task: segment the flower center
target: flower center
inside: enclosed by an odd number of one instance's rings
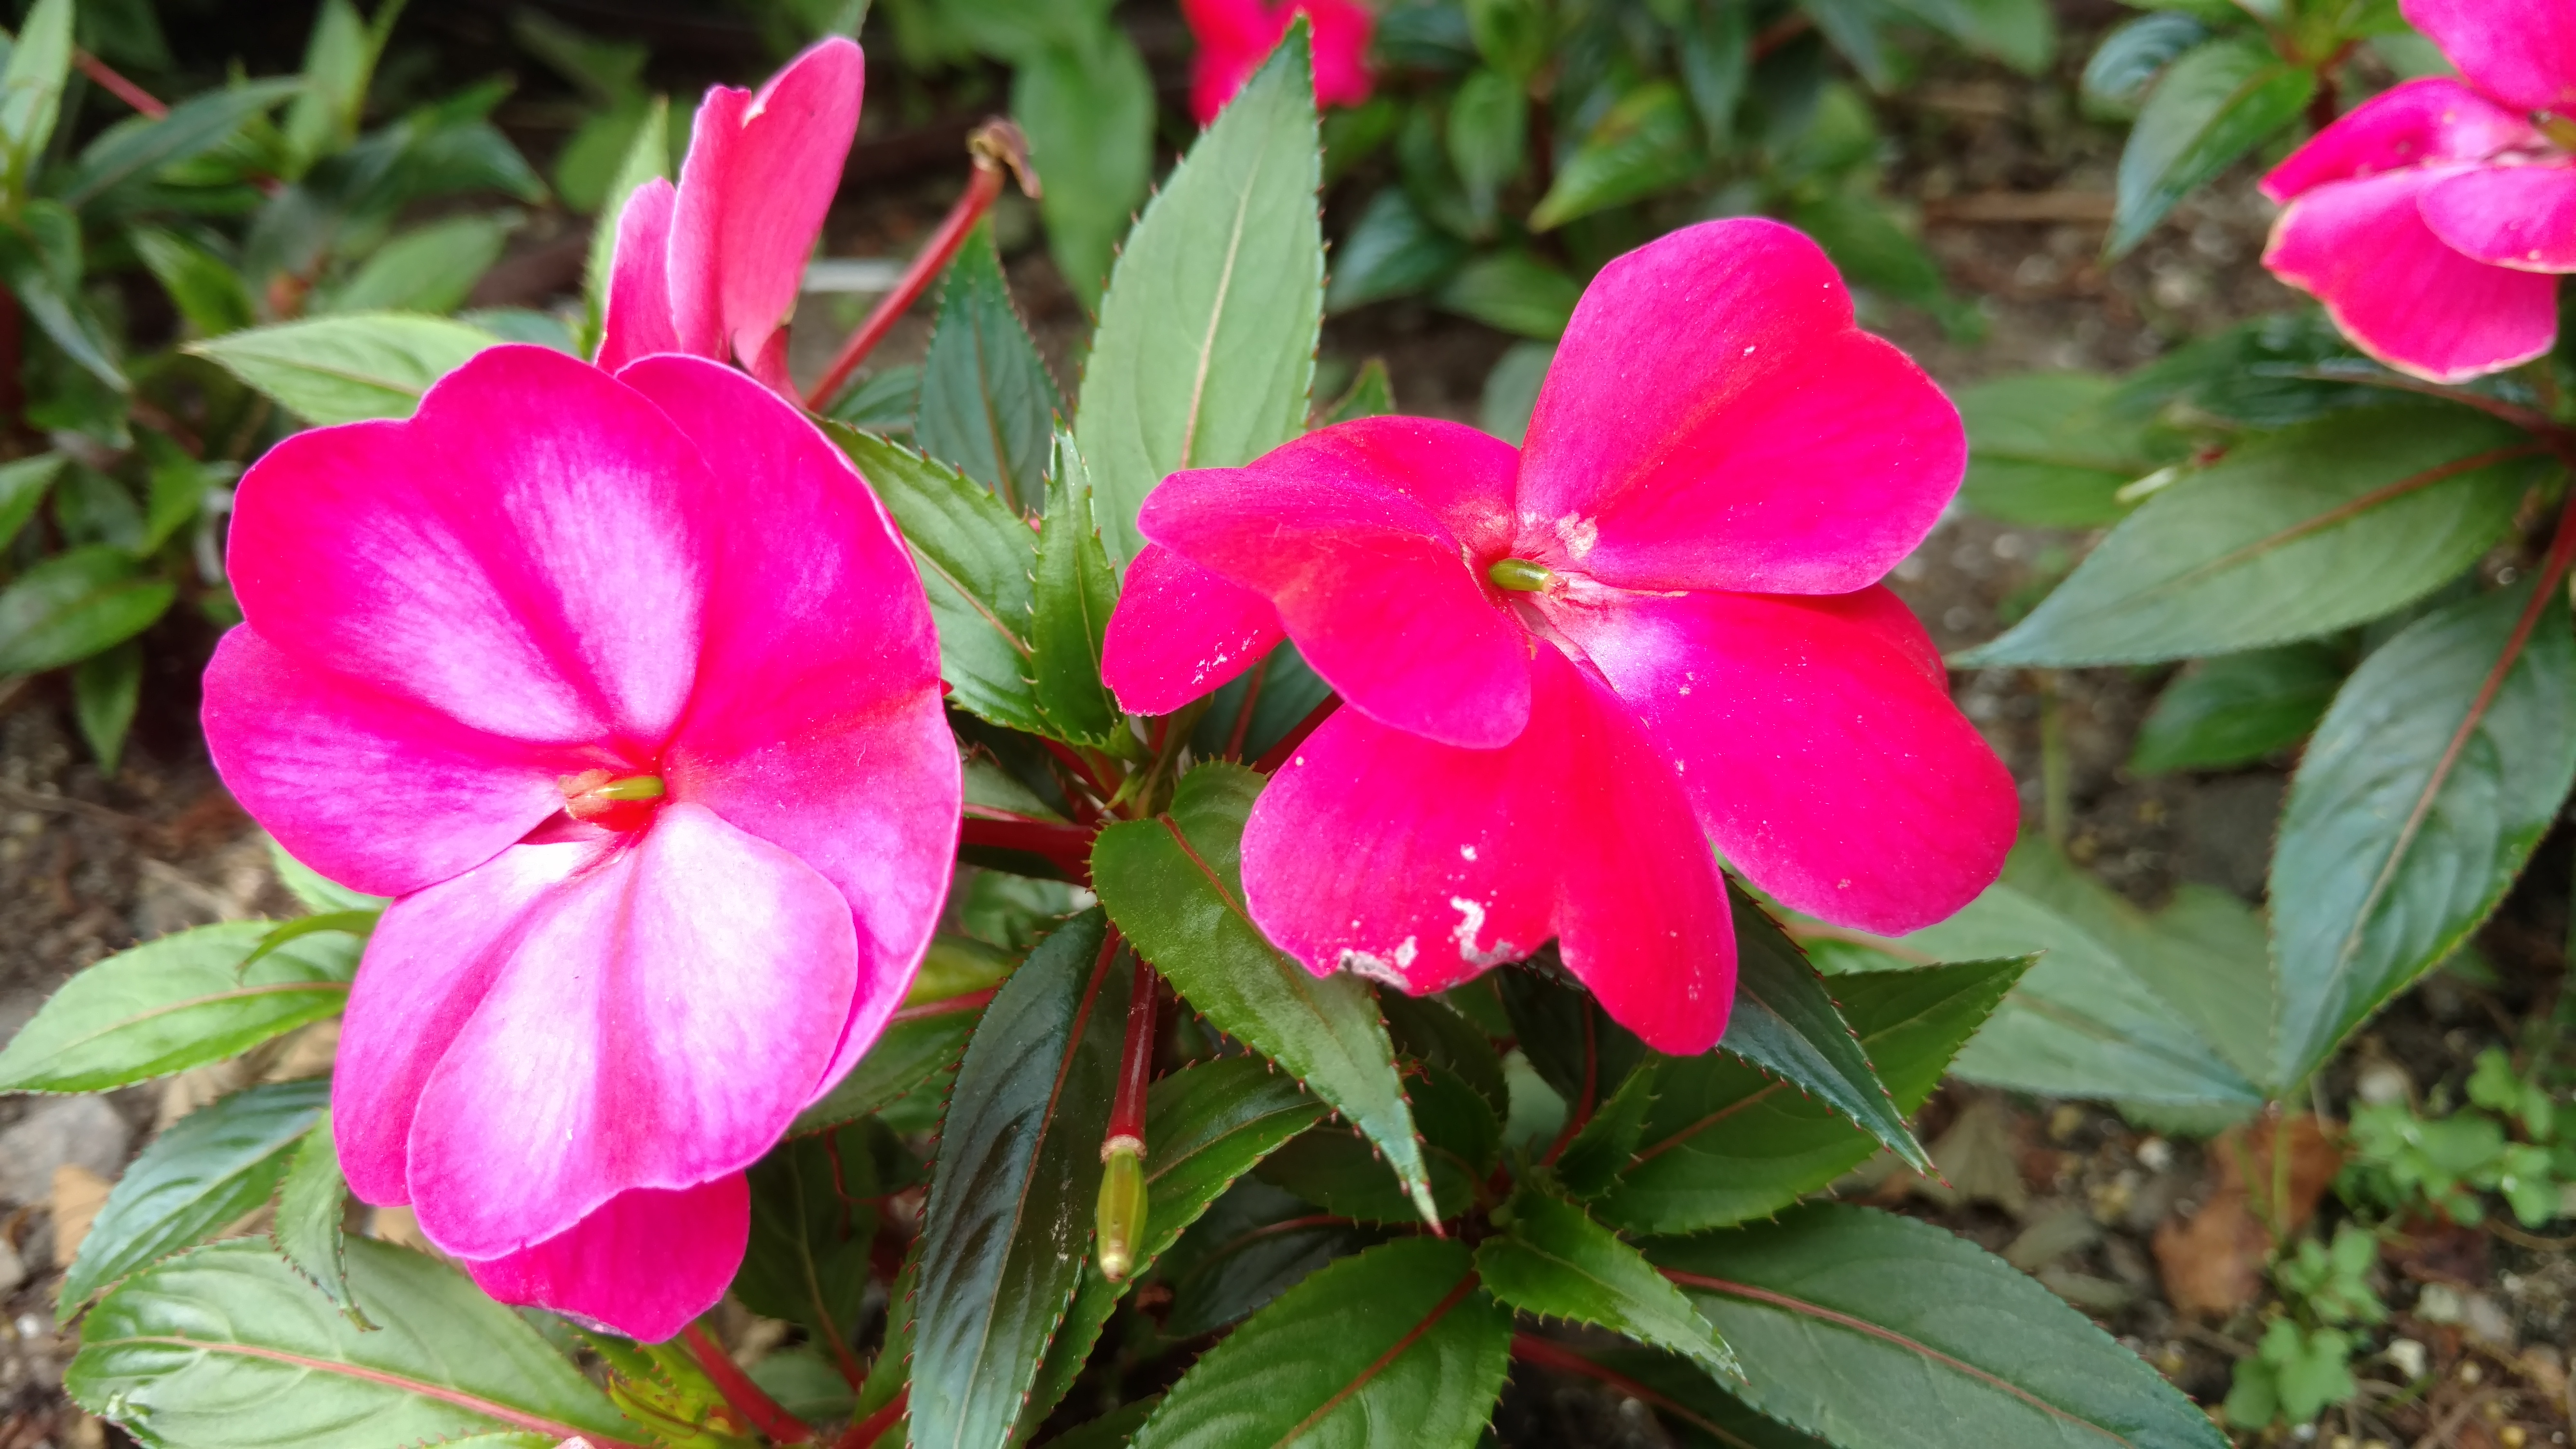
[[[2533,116],[2534,124],[2547,138],[2561,149],[2576,153],[2576,120],[2553,113],[2543,112]]]
[[[561,778],[558,783],[565,798],[565,811],[576,820],[600,824],[611,829],[631,829],[643,823],[651,814],[655,803],[667,794],[665,782],[658,775],[642,774],[618,777],[601,768]]]
[[[1488,579],[1499,588],[1517,592],[1541,592],[1554,585],[1555,575],[1544,566],[1533,561],[1514,557],[1507,557],[1494,561],[1487,570]]]

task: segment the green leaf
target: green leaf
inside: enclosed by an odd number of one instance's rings
[[[1372,356],[1365,361],[1344,394],[1325,410],[1318,421],[1327,426],[1362,418],[1391,415],[1399,411],[1393,394],[1391,378],[1383,358]]]
[[[1675,28],[1675,56],[1681,79],[1700,120],[1710,151],[1722,152],[1731,147],[1735,121],[1751,72],[1751,27],[1746,7],[1721,0],[1690,0]]]
[[[241,83],[195,95],[177,103],[161,118],[136,116],[108,128],[85,148],[59,194],[64,203],[77,209],[110,194],[123,183],[222,146],[249,121],[303,90],[303,81],[294,77]]]
[[[474,286],[502,255],[510,228],[500,217],[468,215],[443,219],[394,236],[372,252],[347,281],[316,298],[311,311],[338,315],[378,312],[446,313],[462,305]]]
[[[1847,60],[1873,90],[1886,91],[1896,79],[1888,57],[1888,46],[1878,31],[1878,10],[1867,0],[1798,0],[1798,9],[1810,19],[1828,44]]]
[[[1691,1449],[1827,1449],[1823,1442],[1766,1418],[1720,1387],[1703,1368],[1682,1357],[1648,1349],[1624,1347],[1576,1350],[1569,1345],[1551,1343],[1549,1358],[1577,1359],[1589,1365],[1582,1376],[1605,1383],[1629,1398],[1652,1407],[1679,1444]],[[1546,1359],[1532,1359],[1539,1367],[1555,1366]]]
[[[1326,308],[1335,314],[1392,297],[1415,294],[1436,287],[1456,270],[1467,254],[1466,244],[1430,223],[1401,185],[1388,185],[1374,195],[1335,252]]]
[[[1143,546],[1135,518],[1145,495],[1172,471],[1242,465],[1303,431],[1323,294],[1323,253],[1317,197],[1321,164],[1306,27],[1300,24],[1206,130],[1145,210],[1118,259],[1081,383],[1076,432],[1090,468],[1108,552],[1121,564]]]
[[[272,927],[268,922],[240,921],[195,928],[117,954],[80,971],[0,1052],[0,1090],[70,1092],[108,1090],[222,1059],[341,1009],[357,964],[358,944],[347,937],[319,936],[271,954],[237,976],[238,967]]]
[[[1085,306],[1098,306],[1117,248],[1138,203],[1145,200],[1153,174],[1154,87],[1143,59],[1122,28],[1095,20],[1074,37],[1044,47],[1015,64],[1010,107],[1029,138],[1032,164],[1044,183],[1039,205],[1059,272]]]
[[[1122,733],[1124,714],[1101,679],[1100,662],[1107,625],[1118,600],[1119,584],[1096,523],[1090,476],[1070,433],[1056,434],[1054,474],[1046,483],[1046,505],[1034,573],[1029,619],[1033,693],[1048,736],[1075,743],[1104,746]]]
[[[2464,571],[2509,528],[2522,494],[2552,466],[2516,428],[2463,408],[2408,403],[2344,412],[2244,443],[2218,462],[2158,491],[2108,535],[2058,589],[2012,631],[1959,657],[1972,666],[2143,662],[2229,652],[2310,637],[2380,616],[2418,598]]]
[[[138,227],[129,232],[129,239],[139,259],[163,287],[190,327],[200,336],[214,336],[255,325],[255,312],[248,292],[235,268],[200,244],[168,231]]]
[[[62,453],[48,452],[0,465],[0,550],[12,543],[41,504],[48,490],[68,460]]]
[[[1267,1304],[1318,1267],[1384,1239],[1380,1231],[1318,1218],[1308,1202],[1255,1176],[1238,1182],[1166,1253],[1158,1276],[1175,1294],[1164,1318],[1164,1334],[1175,1340],[1213,1333],[1238,1321]]]
[[[104,775],[113,777],[138,703],[143,661],[140,644],[130,639],[82,661],[73,674],[75,714],[80,729]]]
[[[1436,1065],[1408,1070],[1409,1106],[1427,1157],[1434,1210],[1443,1222],[1461,1216],[1474,1204],[1501,1158],[1502,1126],[1501,1114],[1457,1074]],[[1263,1177],[1298,1194],[1328,1213],[1359,1222],[1402,1225],[1420,1212],[1408,1189],[1364,1136],[1341,1124],[1319,1126],[1281,1149],[1261,1169]]]
[[[997,494],[1016,513],[1034,508],[1044,491],[1053,422],[1060,401],[1053,382],[1012,300],[989,225],[979,227],[948,267],[923,373],[913,436],[927,454],[950,462]]]
[[[408,418],[429,386],[498,339],[474,327],[439,318],[392,313],[351,313],[272,325],[201,340],[182,349],[215,361],[251,386],[318,427],[375,418]]]
[[[2037,526],[2081,528],[2114,524],[2130,510],[2114,494],[2156,467],[2143,422],[2109,416],[2104,406],[2120,386],[2116,380],[2089,373],[2060,372],[2011,375],[1963,388],[1953,395],[1969,437],[1970,461],[1960,496],[1971,510],[1999,521]]]
[[[2249,764],[2297,743],[2312,731],[2343,681],[2347,669],[2337,651],[2313,642],[2198,660],[2168,684],[2140,728],[2128,768],[2136,774],[2153,775],[2185,770],[2219,770]]]
[[[803,1110],[790,1128],[790,1136],[817,1132],[878,1113],[946,1070],[955,1067],[979,1017],[980,1008],[928,1012],[910,1017],[901,1011],[851,1071],[829,1092]]]
[[[925,1210],[921,1267],[914,1313],[910,1412],[913,1443],[923,1449],[1000,1445],[1007,1438],[1079,1282],[1100,1175],[1099,1151],[1114,1091],[1131,973],[1104,949],[1106,923],[1097,908],[1071,919],[1040,944],[994,997],[967,1048],[950,1100]]]
[[[1487,376],[1479,403],[1478,424],[1484,430],[1518,447],[1524,439],[1535,404],[1557,350],[1554,342],[1524,341],[1515,343],[1503,353]]]
[[[380,911],[391,904],[390,898],[374,896],[353,890],[329,880],[291,856],[272,838],[268,840],[270,861],[282,885],[310,912],[325,914],[359,911]]]
[[[1418,998],[1386,986],[1377,992],[1378,1003],[1398,1056],[1446,1070],[1479,1095],[1499,1118],[1509,1110],[1509,1092],[1499,1055],[1485,1033],[1438,998]]]
[[[2124,21],[2104,37],[2084,69],[2081,86],[2084,99],[2097,107],[2121,114],[2133,114],[2151,84],[2171,62],[2209,37],[2209,30],[2197,17],[2178,11],[2156,11]]]
[[[594,223],[583,275],[584,313],[576,350],[585,358],[595,354],[601,332],[619,222],[633,192],[652,180],[668,176],[671,164],[668,133],[669,103],[667,96],[652,97],[603,196]]]
[[[1742,1371],[1718,1333],[1679,1290],[1638,1252],[1571,1203],[1525,1186],[1511,1200],[1504,1232],[1477,1247],[1477,1275],[1499,1300],[1523,1312],[1584,1323],[1689,1356],[1710,1373],[1740,1379]]]
[[[1635,1067],[1657,1058],[1636,1036],[1610,1018],[1596,999],[1564,973],[1557,951],[1551,943],[1532,960],[1540,964],[1507,970],[1490,977],[1499,991],[1520,1049],[1538,1075],[1576,1110],[1583,1111],[1628,1078]]]
[[[1319,979],[1272,946],[1244,910],[1240,871],[1241,830],[1264,778],[1240,766],[1215,761],[1195,767],[1179,782],[1169,812],[1152,820],[1118,823],[1103,830],[1094,847],[1093,886],[1121,929],[1191,1005],[1216,1027],[1275,1062],[1323,1099],[1378,1147],[1426,1220],[1437,1221],[1425,1159],[1394,1063],[1392,1045],[1366,984],[1345,972]]]
[[[1607,1223],[1632,1230],[1665,1233],[1697,1231],[1767,1215],[1842,1176],[1878,1150],[1878,1142],[1823,1104],[1731,1057],[1712,1054],[1663,1062],[1656,1073],[1657,1096],[1621,1179],[1595,1209]],[[1940,1081],[1952,1058],[1986,1020],[2028,966],[2017,958],[1840,976],[1832,983],[1847,1018],[1878,1069],[1897,1108],[1910,1115]]]
[[[1562,335],[1583,289],[1573,277],[1523,250],[1507,250],[1478,257],[1459,270],[1434,298],[1439,306],[1508,333],[1552,342]]]
[[[1727,883],[1738,953],[1737,999],[1719,1048],[1781,1079],[1844,1114],[1917,1170],[1930,1170],[1930,1161],[1872,1068],[1863,1047],[1839,1013],[1826,985],[1796,945],[1731,878]]]
[[[381,909],[356,909],[305,916],[277,924],[268,932],[236,971],[238,977],[251,965],[296,940],[319,933],[338,932],[356,936],[362,941],[370,937],[382,914]]]
[[[73,0],[36,0],[8,49],[5,69],[0,69],[0,185],[5,209],[14,210],[29,196],[36,169],[55,130],[72,56]]]
[[[326,1077],[250,1087],[185,1115],[146,1146],[114,1186],[66,1274],[59,1297],[58,1318],[67,1322],[94,1294],[150,1262],[201,1241],[264,1204],[286,1172],[298,1140],[311,1129],[327,1105],[330,1083]]]
[[[1216,1449],[1304,1440],[1320,1444],[1369,1443],[1388,1433],[1419,1449],[1473,1446],[1489,1418],[1507,1370],[1512,1316],[1478,1286],[1466,1248],[1450,1242],[1420,1238],[1390,1243],[1321,1269],[1254,1315],[1189,1368],[1131,1442],[1138,1449]]]
[[[869,1129],[856,1126],[786,1140],[748,1170],[751,1205],[750,1235],[744,1258],[731,1287],[731,1293],[755,1314],[800,1324],[815,1343],[846,1345],[856,1332],[870,1273],[869,1250],[878,1225],[876,1210],[867,1203],[877,1196]]]
[[[2502,899],[2554,818],[2576,774],[2576,648],[2559,591],[2540,598],[2527,583],[2443,608],[2416,622],[2365,660],[2330,706],[2294,777],[2268,884],[2283,1003],[2273,1068],[2283,1085],[2303,1081],[2353,1027],[2402,987],[2449,955]]]
[[[1518,81],[1492,68],[1480,68],[1461,80],[1451,98],[1447,116],[1448,151],[1475,217],[1491,224],[1501,190],[1522,167],[1528,129],[1527,97]]]
[[[1902,226],[1890,205],[1879,198],[1834,191],[1798,203],[1790,212],[1795,225],[1811,234],[1855,287],[1932,313],[1955,338],[1972,338],[1983,325],[1981,314],[1952,298],[1939,264],[1913,233]]]
[[[350,1193],[338,1157],[330,1113],[325,1107],[292,1155],[279,1191],[270,1237],[286,1261],[313,1284],[360,1329],[374,1328],[357,1306],[349,1284],[344,1226]]]
[[[2125,1348],[2050,1291],[1973,1245],[1926,1223],[1858,1207],[1830,1205],[1804,1209],[1778,1223],[1660,1244],[1650,1251],[1734,1348],[1746,1371],[1745,1400],[1763,1413],[1847,1449],[1937,1449],[1968,1443],[2097,1449],[2106,1442],[2144,1449],[2224,1449],[2226,1440],[2202,1411]]]
[[[290,109],[283,128],[290,151],[304,166],[327,153],[347,146],[356,138],[366,95],[392,21],[402,10],[401,0],[380,0],[377,25],[369,26],[349,0],[324,0],[309,36],[303,67],[305,90]]]
[[[643,1428],[656,1449],[756,1449],[747,1426],[727,1402],[685,1340],[675,1337],[658,1344],[638,1344],[601,1332],[578,1332],[573,1341],[599,1355],[606,1372],[609,1399],[620,1412]]]
[[[1654,1103],[1658,1063],[1651,1061],[1638,1065],[1567,1142],[1552,1168],[1559,1185],[1575,1198],[1589,1202],[1610,1189],[1635,1154]]]
[[[118,348],[81,292],[83,272],[79,222],[69,209],[51,200],[27,201],[15,216],[0,222],[0,283],[14,294],[25,315],[66,356],[108,388],[120,394],[131,390],[118,362]]]
[[[1035,734],[1044,726],[1030,682],[1031,651],[1025,632],[1033,600],[1038,537],[989,490],[957,470],[879,436],[827,421],[824,429],[849,456],[895,517],[923,579],[940,642],[942,678],[952,687],[951,702],[997,724]]]
[[[887,1294],[887,1330],[883,1341],[857,1393],[852,1415],[862,1420],[878,1411],[909,1387],[922,1240],[917,1236]]]
[[[176,595],[170,582],[138,573],[133,558],[110,544],[93,544],[53,556],[30,568],[0,594],[0,675],[40,672],[76,662],[130,639],[161,616]]]
[[[1705,164],[1701,133],[1688,99],[1677,85],[1660,81],[1647,83],[1622,98],[1596,121],[1572,153],[1557,168],[1551,186],[1529,215],[1533,231],[1547,231],[1577,218],[1646,197],[1690,179]]]
[[[2318,79],[2312,70],[2284,61],[2261,39],[2229,37],[2208,42],[2184,54],[2168,68],[2149,94],[2121,155],[2116,186],[2115,220],[2106,245],[2107,256],[2122,257],[2144,239],[2178,201],[2298,117],[2314,94]]]
[[[1988,55],[2032,76],[2046,70],[2057,49],[2054,16],[2044,0],[1895,0],[1900,9],[1959,41],[1968,48]]]
[[[65,1373],[65,1388],[81,1407],[124,1426],[146,1444],[194,1449],[344,1449],[353,1444],[411,1444],[503,1430],[588,1439],[600,1449],[631,1446],[641,1435],[582,1374],[512,1311],[493,1302],[460,1273],[426,1255],[361,1237],[345,1244],[354,1303],[380,1329],[362,1331],[259,1238],[202,1246],[137,1273],[92,1310],[82,1328],[82,1346]]]

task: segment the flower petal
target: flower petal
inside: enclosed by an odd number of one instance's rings
[[[1145,535],[1235,584],[1267,597],[1309,664],[1354,707],[1400,729],[1471,748],[1497,747],[1517,735],[1527,717],[1530,637],[1479,573],[1507,545],[1512,449],[1462,424],[1382,416],[1338,425],[1283,445],[1243,468],[1199,470],[1172,475],[1147,498],[1138,520]]]
[[[2576,272],[2576,165],[2562,164],[2484,167],[2440,181],[2424,192],[2419,205],[2426,224],[2444,244],[2474,259],[2519,271],[2550,273]]]
[[[668,272],[669,234],[676,194],[671,182],[657,177],[634,190],[621,212],[602,319],[602,334],[596,365],[613,372],[641,356],[676,350]]]
[[[1240,587],[1159,544],[1148,543],[1129,564],[1117,606],[1106,630],[1101,674],[1126,711],[1139,714],[1167,714],[1225,684],[1262,657],[1284,637],[1276,608],[1262,595]]]
[[[2576,114],[2576,10],[2561,0],[2401,0],[2405,19],[2431,39],[2474,86],[2521,110]]]
[[[202,719],[217,771],[235,798],[297,858],[338,883],[373,894],[400,895],[447,878],[489,859],[563,806],[560,778],[617,762],[602,752],[505,739],[331,672],[298,662],[244,624],[223,637],[205,674]]]
[[[1298,6],[1313,24],[1314,82],[1318,106],[1357,106],[1369,99],[1374,81],[1367,61],[1375,23],[1374,12],[1356,0],[1302,0]]]
[[[409,1131],[408,1191],[425,1233],[458,1256],[496,1258],[557,1235],[622,1191],[685,1188],[743,1169],[767,1151],[813,1094],[847,1021],[855,971],[850,908],[830,883],[793,857],[686,800],[663,805],[648,830],[507,916],[499,908],[434,938],[418,927],[434,915],[460,916],[455,901],[496,894],[486,875],[517,870],[513,856],[558,847],[516,846],[491,864],[399,903],[381,923],[365,964],[369,971],[483,975],[489,985],[420,1088]],[[441,909],[406,917],[403,908],[436,899]],[[430,963],[441,954],[469,964]]]
[[[271,449],[241,482],[228,546],[232,581],[245,616],[277,650],[495,735],[528,741],[606,743],[649,754],[676,720],[693,682],[704,565],[689,500],[713,486],[695,452],[656,408],[597,369],[541,346],[489,348],[432,387],[410,422],[365,422],[298,433]]]
[[[672,310],[676,349],[691,355],[727,361],[731,341],[723,311],[725,215],[734,155],[753,96],[740,88],[716,84],[706,91],[693,118],[690,145],[682,163],[668,240],[666,284]]]
[[[2483,161],[2503,150],[2535,143],[2539,136],[2528,120],[2450,78],[2430,77],[2404,82],[2355,107],[2301,146],[2264,178],[2260,189],[2273,201],[2284,202],[2322,185],[2378,175],[2422,165]]]
[[[486,1293],[505,1303],[543,1307],[601,1325],[645,1344],[669,1340],[719,1301],[740,1266],[748,1242],[749,1194],[745,1176],[735,1173],[679,1191],[643,1189],[619,1194],[563,1233],[519,1252],[487,1260],[462,1259],[462,1265]]]
[[[2314,294],[2353,344],[2396,369],[2434,382],[2455,383],[2543,355],[2555,339],[2557,282],[2550,276],[2487,265],[2446,246],[2425,223],[2417,204],[2424,191],[2465,169],[2429,167],[2316,188],[2296,198],[2277,220],[2263,261],[2281,280]]]
[[[1182,12],[1198,49],[1193,60],[1192,114],[1202,127],[1211,122],[1277,44],[1288,16],[1283,13],[1274,20],[1268,0],[1182,0]]]
[[[1524,446],[1518,505],[1524,547],[1543,539],[1546,561],[1626,588],[1841,593],[1876,581],[1926,535],[1959,485],[1967,452],[1958,414],[1921,370],[1890,344],[1855,329],[1848,291],[1823,251],[1794,229],[1763,219],[1734,219],[1686,227],[1613,261],[1586,288],[1541,391]]]
[[[1710,838],[1737,869],[1790,906],[1837,923],[1893,936],[1929,925],[1959,910],[1995,879],[2018,828],[2018,801],[2011,775],[1952,702],[1940,657],[1914,616],[1891,592],[1877,587],[1838,597],[1719,594],[1624,598],[1606,607],[1563,609],[1558,620],[1642,720],[1661,757],[1672,762]]]
[[[741,374],[697,358],[662,356],[632,366],[620,379],[654,401],[700,448],[713,484],[698,502],[712,545],[698,688],[664,762],[673,798],[701,803],[735,826],[790,852],[839,888],[856,919],[859,983],[836,1076],[867,1047],[908,990],[941,909],[952,870],[962,790],[959,756],[942,707],[936,635],[917,572],[890,516],[845,456],[799,412]]]

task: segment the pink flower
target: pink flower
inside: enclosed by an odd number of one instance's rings
[[[2539,358],[2554,344],[2558,275],[2576,270],[2576,4],[2566,0],[2405,0],[2404,12],[2458,67],[2467,82],[2429,77],[2398,85],[2330,124],[2265,178],[2263,192],[2285,206],[2263,260],[2282,280],[2314,294],[2354,344],[2395,369],[2436,382],[2456,382]]]
[[[229,552],[245,623],[224,637],[206,677],[204,724],[223,781],[290,852],[346,886],[395,897],[370,941],[347,1008],[334,1085],[334,1131],[350,1186],[369,1203],[411,1204],[426,1235],[501,1299],[556,1307],[651,1341],[669,1336],[722,1295],[747,1241],[746,1168],[868,1047],[908,989],[944,898],[962,789],[925,598],[892,521],[844,457],[797,412],[741,374],[701,359],[656,356],[613,376],[543,348],[486,350],[428,392],[415,419],[330,427],[288,438],[242,480]]]
[[[1194,115],[1202,125],[1209,124],[1279,45],[1297,16],[1304,15],[1313,27],[1314,92],[1319,106],[1353,106],[1368,100],[1373,85],[1366,58],[1374,28],[1374,15],[1362,0],[1183,0],[1184,17],[1199,47],[1194,63],[1191,103]]]
[[[2018,821],[2012,780],[1951,702],[1941,659],[1903,603],[1876,582],[1924,537],[1959,483],[1966,451],[1956,411],[1895,347],[1855,329],[1849,296],[1823,252],[1796,231],[1769,221],[1732,219],[1676,232],[1610,264],[1583,296],[1540,396],[1523,450],[1454,423],[1391,416],[1332,426],[1243,467],[1175,473],[1148,497],[1139,520],[1147,538],[1110,627],[1105,673],[1128,709],[1165,713],[1236,673],[1284,634],[1346,702],[1296,750],[1255,804],[1242,847],[1248,907],[1269,936],[1319,975],[1341,966],[1428,993],[1557,939],[1564,961],[1618,1019],[1662,1051],[1694,1054],[1721,1038],[1731,1005],[1736,957],[1728,905],[1712,849],[1791,907],[1875,932],[1900,933],[1948,916],[1996,877]]]
[[[787,369],[787,321],[856,130],[865,76],[861,47],[834,36],[811,46],[755,94],[726,86],[711,87],[697,112],[679,185],[656,179],[634,192],[620,218],[598,363],[613,371],[644,355],[675,352],[739,363],[781,395],[794,395]]]

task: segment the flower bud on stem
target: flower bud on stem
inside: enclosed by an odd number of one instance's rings
[[[1118,1085],[1102,1150],[1104,1169],[1096,1216],[1099,1267],[1109,1282],[1122,1282],[1136,1266],[1136,1256],[1147,1228],[1148,1192],[1142,1165],[1145,1149],[1145,1096],[1151,1075],[1159,978],[1140,954],[1136,962]]]

